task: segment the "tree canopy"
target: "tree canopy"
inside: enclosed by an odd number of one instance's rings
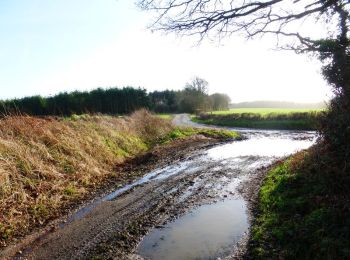
[[[182,112],[197,113],[204,111],[211,110],[211,105],[209,97],[207,93],[208,91],[208,87],[209,83],[205,80],[198,77],[194,77],[190,82],[186,83],[185,87],[179,94],[179,102]]]
[[[126,87],[121,89],[117,88],[104,89],[100,88],[87,92],[74,91],[69,93],[65,92],[49,97],[34,96],[30,97],[26,97],[19,99],[0,101],[0,115],[17,114],[19,113],[24,114],[44,116],[45,115],[63,115],[65,116],[74,114],[93,113],[116,114],[123,114],[130,113],[141,108],[150,108],[150,101],[145,89]]]

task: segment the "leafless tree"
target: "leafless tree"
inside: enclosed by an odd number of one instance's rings
[[[227,36],[233,33],[240,33],[249,38],[269,34],[293,38],[285,47],[299,51],[319,51],[319,39],[312,39],[307,35],[301,35],[297,30],[297,26],[307,21],[317,23],[323,22],[328,24],[328,37],[335,38],[343,37],[348,40],[349,14],[349,0],[270,0],[266,1],[262,0],[139,0],[138,4],[141,9],[156,12],[156,18],[151,27],[158,30],[171,31],[182,34],[189,35],[198,35],[202,38],[209,35],[213,35],[220,38]]]
[[[199,93],[200,94],[206,95],[208,91],[208,88],[209,84],[206,80],[199,77],[194,77],[190,82],[186,83],[185,89],[186,88],[191,89]]]

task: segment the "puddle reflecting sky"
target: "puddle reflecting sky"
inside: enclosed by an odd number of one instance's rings
[[[138,250],[138,254],[142,255],[146,259],[167,259],[171,260],[188,259],[214,259],[222,255],[226,255],[240,239],[243,234],[248,228],[248,224],[245,211],[246,208],[244,200],[226,200],[215,204],[205,205],[168,224],[163,229],[154,229],[141,243]]]
[[[207,151],[207,155],[213,159],[223,159],[232,158],[240,156],[259,156],[280,157],[288,155],[309,147],[315,142],[311,140],[296,140],[285,138],[278,138],[262,137],[260,138],[254,138],[237,142],[231,143],[213,148]]]

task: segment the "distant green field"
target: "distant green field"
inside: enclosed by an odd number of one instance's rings
[[[317,110],[311,109],[286,109],[264,108],[244,108],[240,109],[233,109],[225,111],[219,111],[204,113],[193,118],[192,121],[205,124],[214,125],[236,127],[267,129],[277,129],[300,130],[313,130],[317,129],[319,120],[321,116],[322,109]]]
[[[157,116],[163,119],[172,119],[174,115],[172,114],[157,114]]]
[[[263,115],[269,114],[272,113],[285,114],[294,113],[311,112],[315,111],[316,112],[322,111],[325,109],[293,109],[275,108],[237,108],[233,109],[227,110],[209,112],[209,114],[222,115],[224,115],[236,113],[240,114],[241,113],[257,113]]]

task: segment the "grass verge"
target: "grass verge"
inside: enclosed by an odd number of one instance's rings
[[[260,190],[257,206],[256,218],[253,224],[248,253],[249,258],[256,259],[350,259],[350,198],[348,190],[350,183],[350,178],[343,168],[344,162],[338,162],[319,145],[306,151],[299,153],[280,164],[268,172],[267,176]]]
[[[318,121],[320,117],[322,112],[293,112],[289,113],[269,113],[265,114],[257,113],[243,113],[221,114],[203,114],[199,116],[192,118],[194,122],[212,125],[236,127],[252,128],[263,129],[274,129],[297,130],[313,130],[317,129]]]
[[[161,143],[167,143],[172,141],[172,140],[184,138],[195,135],[202,135],[206,137],[217,139],[227,140],[228,139],[236,139],[236,140],[241,138],[241,135],[236,132],[232,131],[225,130],[209,129],[201,129],[186,127],[188,128],[177,127],[172,131],[168,133],[161,141]]]
[[[17,116],[0,119],[0,247],[5,246],[15,238],[29,233],[35,227],[43,226],[53,219],[59,216],[63,209],[79,201],[90,192],[96,189],[110,177],[119,176],[114,167],[129,159],[142,155],[157,145],[165,143],[178,138],[185,138],[192,135],[199,134],[214,138],[226,138],[239,137],[234,134],[227,132],[175,128],[169,120],[164,120],[142,109],[127,117],[97,116],[84,115],[65,118],[41,118]]]

